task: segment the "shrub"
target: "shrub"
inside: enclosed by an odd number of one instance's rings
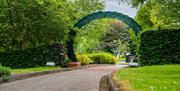
[[[65,49],[62,45],[58,44],[54,44],[52,45],[46,45],[35,48],[30,48],[22,50],[13,51],[9,51],[0,53],[0,63],[4,66],[14,68],[25,68],[41,66],[45,66],[46,64],[46,62],[54,62],[58,65],[61,66],[65,66],[63,65],[67,62],[64,61],[65,55]]]
[[[93,60],[94,63],[103,64],[116,64],[117,60],[117,58],[111,54],[110,53],[100,52],[101,53],[97,53],[89,54],[88,57],[92,60]]]
[[[78,62],[79,62],[83,65],[86,65],[92,63],[94,62],[86,55],[83,55],[79,54],[77,55],[76,55]]]
[[[0,77],[7,76],[11,75],[10,74],[10,68],[6,67],[0,66]]]
[[[0,65],[0,78],[4,79],[2,80],[6,82],[6,81],[10,80],[10,76],[11,72],[10,73],[10,68],[6,67],[4,67]]]
[[[138,59],[142,64],[143,65],[163,64],[167,64],[180,63],[180,29],[165,29],[163,30],[151,30],[143,32],[140,37],[140,44],[138,50]]]

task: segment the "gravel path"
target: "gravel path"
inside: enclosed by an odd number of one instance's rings
[[[3,84],[0,85],[0,91],[98,91],[98,87],[101,77],[119,68],[125,67],[123,66],[125,65],[121,65],[117,66],[102,66],[94,67],[78,70],[71,71],[60,73],[52,74],[36,77],[23,80],[16,81]]]

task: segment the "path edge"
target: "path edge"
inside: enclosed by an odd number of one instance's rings
[[[107,64],[94,64],[90,65],[76,67],[66,68],[62,68],[54,70],[47,71],[37,72],[23,74],[13,75],[10,76],[10,80],[6,82],[2,80],[4,79],[0,78],[0,84],[7,83],[7,82],[11,82],[19,80],[27,79],[28,78],[41,76],[49,74],[59,73],[64,72],[76,70],[87,68],[101,66],[107,66]]]
[[[99,85],[99,91],[121,91],[119,87],[118,89],[118,87],[115,82],[114,82],[112,78],[113,74],[113,73],[106,75],[101,78]]]
[[[121,88],[115,81],[114,79],[113,81],[113,75],[120,69],[113,71],[114,72],[107,74],[109,75],[104,75],[101,79],[99,85],[99,91],[125,91],[122,89]],[[104,86],[105,87],[102,87],[102,83]],[[128,65],[127,67],[123,67],[125,68],[129,67]],[[101,80],[106,79],[103,81]]]

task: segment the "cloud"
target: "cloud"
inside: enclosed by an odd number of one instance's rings
[[[114,11],[122,13],[131,17],[134,17],[136,14],[137,13],[137,9],[133,8],[132,8],[126,4],[124,3],[122,3],[118,4],[120,3],[116,0],[105,0],[105,11]]]

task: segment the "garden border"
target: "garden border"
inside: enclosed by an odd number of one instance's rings
[[[121,90],[113,80],[112,77],[114,72],[112,73],[111,73],[102,77],[100,82],[99,85],[99,91],[121,91]]]
[[[100,81],[100,83],[99,83],[99,91],[124,91],[124,89],[121,89],[121,87],[117,85],[117,83],[113,80],[113,75],[116,71],[118,71],[118,70],[116,70],[113,72],[108,74],[108,75],[103,76],[101,79],[102,81]],[[101,84],[103,84],[105,86],[104,88],[101,87]],[[130,66],[125,67],[126,68]],[[105,79],[105,81],[102,80]],[[103,90],[102,90],[103,89]]]
[[[7,82],[12,82],[13,81],[27,79],[28,78],[40,76],[49,74],[58,73],[70,71],[75,70],[87,68],[100,66],[111,65],[109,64],[94,64],[90,65],[76,67],[68,68],[62,68],[55,70],[45,71],[39,72],[35,72],[31,73],[23,74],[14,75],[10,76],[12,78]],[[6,83],[6,81],[5,83],[1,77],[0,79],[0,84]]]

